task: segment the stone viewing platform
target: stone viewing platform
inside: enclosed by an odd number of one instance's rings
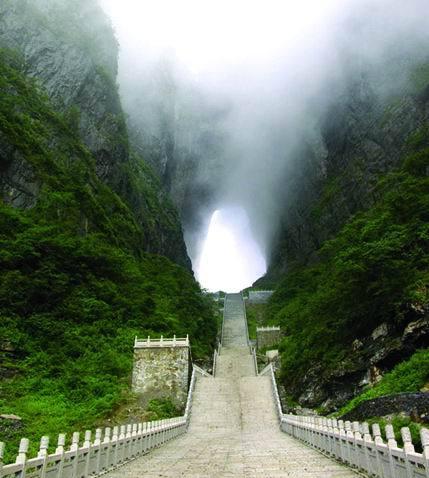
[[[257,327],[256,331],[257,341],[257,349],[259,350],[266,347],[271,347],[279,343],[281,336],[281,331],[279,326],[269,326],[265,327]]]
[[[182,338],[175,337],[166,339],[162,336],[158,339],[152,339],[148,337],[144,339],[135,338],[134,347],[134,357],[132,379],[132,390],[139,395],[144,402],[154,398],[170,399],[179,409],[183,407],[186,401],[192,368],[190,356],[190,345],[189,336]]]

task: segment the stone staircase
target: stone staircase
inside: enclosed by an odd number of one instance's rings
[[[272,394],[270,378],[266,376],[256,376],[252,356],[248,347],[247,328],[241,294],[229,294],[225,300],[225,314],[222,351],[218,359],[216,377],[198,377],[194,394],[192,415],[188,433],[139,458],[108,474],[109,478],[174,477],[332,477],[352,477],[356,475],[352,470],[326,457],[280,431]]]

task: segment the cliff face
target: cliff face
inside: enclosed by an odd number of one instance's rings
[[[127,113],[131,144],[155,169],[165,190],[178,210],[183,227],[187,235],[187,243],[191,257],[195,255],[198,234],[205,225],[220,194],[220,187],[226,162],[225,145],[227,138],[224,122],[228,114],[228,106],[223,100],[215,101],[202,91],[180,71],[172,59],[164,59],[159,62],[145,67],[143,71],[138,71],[131,77],[125,74],[121,81],[121,88],[124,104],[124,108]]]
[[[356,395],[366,386],[375,384],[385,373],[428,343],[429,325],[426,266],[428,242],[419,238],[427,221],[428,175],[429,70],[426,62],[411,67],[397,85],[386,93],[381,87],[389,81],[385,78],[376,81],[367,73],[353,77],[331,103],[312,142],[308,141],[290,169],[285,189],[283,222],[274,250],[268,275],[261,282],[282,279],[272,302],[272,314],[283,327],[287,335],[283,347],[283,370],[287,392],[304,405],[314,407],[323,405],[327,410],[334,410]]]
[[[93,156],[97,175],[101,180],[119,194],[132,210],[144,233],[144,248],[149,252],[160,253],[189,268],[190,264],[186,251],[178,218],[166,195],[162,191],[155,177],[139,158],[130,151],[127,130],[116,84],[118,47],[109,22],[95,1],[25,0],[12,1],[6,0],[0,6],[0,47],[17,51],[21,54],[23,71],[39,83],[58,111],[64,114],[78,128],[80,137]],[[1,145],[2,171],[1,187],[3,197],[13,205],[21,207],[32,207],[37,199],[41,182],[30,165],[20,157],[4,140]]]
[[[424,64],[412,68],[405,79],[388,94],[380,90],[380,83],[392,81],[386,78],[372,78],[369,73],[359,73],[357,78],[352,78],[339,90],[339,94],[331,103],[312,139],[305,142],[300,153],[289,167],[285,185],[284,210],[281,231],[278,233],[268,276],[275,277],[285,272],[291,262],[308,263],[316,258],[315,253],[328,238],[333,237],[352,215],[371,206],[377,198],[376,185],[380,176],[400,166],[410,135],[426,125],[429,119],[429,71]]]

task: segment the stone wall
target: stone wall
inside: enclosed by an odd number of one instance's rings
[[[281,335],[280,334],[280,327],[262,327],[257,329],[257,346],[258,350],[259,350],[265,347],[270,347],[279,343]]]
[[[249,298],[248,300],[250,304],[254,304],[267,303],[269,299],[273,293],[273,291],[267,290],[261,291],[263,290],[259,291],[249,291]]]
[[[177,407],[183,407],[186,403],[188,388],[190,368],[190,362],[189,347],[177,346],[175,347],[159,347],[135,348],[134,353],[134,361],[132,381],[132,388],[135,393],[141,394],[144,401],[148,401],[154,398],[163,398],[170,399]]]

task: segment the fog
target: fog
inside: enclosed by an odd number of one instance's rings
[[[412,62],[429,55],[429,5],[427,0],[324,0],[256,0],[221,0],[213,1],[191,0],[100,0],[114,26],[120,45],[119,84],[125,110],[129,114],[136,140],[145,158],[152,162],[164,179],[182,215],[188,249],[198,280],[210,290],[225,289],[238,290],[249,285],[265,272],[265,264],[269,261],[273,238],[279,226],[287,193],[284,189],[285,180],[304,143],[320,147],[320,124],[331,102],[343,93],[348,81],[364,71],[370,75],[373,87],[386,96],[393,94],[407,78],[407,68],[397,62],[397,57]],[[176,161],[192,165],[192,173],[169,169],[169,143],[176,149]],[[194,188],[190,194],[190,180]]]

